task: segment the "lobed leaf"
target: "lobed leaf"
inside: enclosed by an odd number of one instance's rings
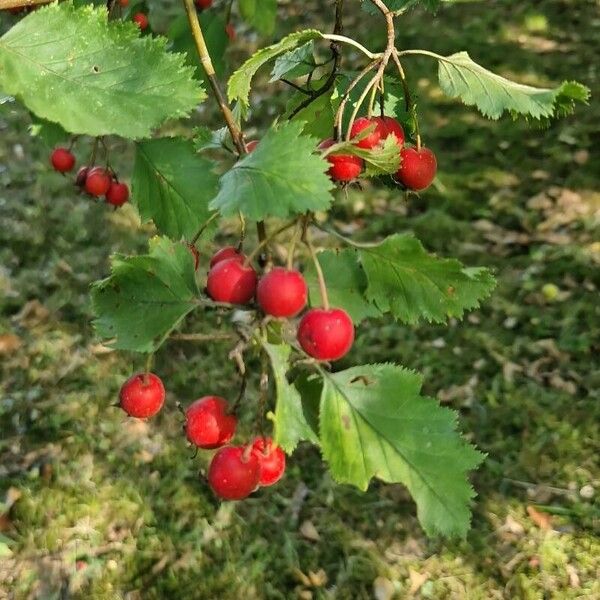
[[[273,69],[272,68],[270,83],[284,78],[293,79],[307,75],[314,71],[316,67],[314,56],[314,42],[311,40],[305,44],[278,57],[275,62]]]

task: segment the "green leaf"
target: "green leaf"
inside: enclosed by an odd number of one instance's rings
[[[387,482],[401,482],[407,487],[416,503],[419,520],[428,535],[464,536],[469,527],[470,516],[469,503],[475,495],[467,479],[467,472],[481,463],[483,456],[464,441],[456,431],[456,413],[440,406],[434,399],[420,395],[421,377],[415,373],[392,364],[376,364],[355,367],[335,374],[325,374],[320,413],[320,440],[323,453],[336,480],[366,489],[371,478],[376,477]]]
[[[518,114],[537,119],[550,117],[556,114],[560,116],[573,111],[576,102],[586,103],[589,96],[589,89],[576,82],[565,82],[553,89],[538,88],[513,82],[486,69],[474,62],[466,52],[460,52],[447,57],[438,57],[439,63],[438,75],[441,88],[449,96],[453,98],[459,97],[467,105],[475,105],[483,115],[491,119],[498,119],[506,110],[514,115]]]
[[[195,281],[194,262],[191,252],[184,244],[170,241],[165,238],[154,238],[149,254],[140,256],[129,256],[115,255],[112,259],[111,276],[92,285],[92,304],[97,317],[94,323],[98,335],[105,340],[114,340],[110,343],[113,348],[143,352],[151,352],[157,349],[168,335],[196,305],[199,292]]]
[[[32,115],[32,124],[30,127],[30,132],[32,136],[41,139],[48,148],[53,148],[68,141],[70,137],[69,133],[67,132],[59,125],[43,119],[38,118]]]
[[[252,78],[261,66],[279,55],[296,47],[310,40],[322,38],[322,34],[316,30],[305,30],[293,33],[285,37],[276,44],[263,48],[257,52],[251,57],[237,70],[233,73],[228,82],[228,96],[230,101],[238,100],[245,108],[249,108],[249,95]]]
[[[333,185],[326,173],[329,165],[321,156],[316,153],[317,139],[301,134],[303,123],[289,122],[267,132],[253,152],[247,155],[222,176],[219,194],[210,204],[210,208],[218,210],[226,217],[241,211],[248,219],[260,220],[269,216],[284,217],[309,211],[326,210],[332,201],[331,190]]]
[[[184,65],[184,56],[166,52],[166,39],[152,36],[140,37],[138,28],[131,22],[112,21],[108,23],[106,9],[89,7],[75,9],[69,1],[40,8],[20,21],[0,39],[0,87],[6,92],[15,95],[37,116],[59,124],[72,133],[96,136],[114,134],[129,138],[146,138],[167,119],[185,116],[206,96],[193,79],[193,69]]]
[[[383,144],[370,149],[360,148],[352,141],[338,143],[327,149],[326,154],[351,154],[362,158],[366,164],[364,175],[368,177],[379,176],[385,174],[393,174],[397,172],[400,166],[401,159],[400,154],[400,147],[395,136],[390,136],[385,139]],[[364,130],[354,138],[354,141],[358,141],[368,135],[375,128],[375,124]]]
[[[286,453],[291,454],[300,441],[305,440],[318,443],[317,435],[307,422],[300,394],[296,388],[287,381],[286,374],[289,368],[289,360],[291,349],[287,344],[275,345],[262,340],[262,344],[270,359],[276,386],[276,407],[274,415],[274,440],[277,445],[281,446]]]
[[[333,89],[326,93],[324,93],[294,115],[293,120],[296,122],[303,122],[303,132],[304,134],[313,136],[320,140],[330,137],[333,129],[334,116],[335,114],[331,99]],[[281,119],[288,119],[292,113],[308,97],[303,93],[295,92],[291,97],[286,106],[286,113]],[[319,88],[322,84],[322,82],[313,82],[313,88]]]
[[[240,13],[245,22],[257,29],[258,32],[264,35],[271,35],[274,29],[277,13],[277,0],[239,0],[239,5]]]
[[[212,171],[213,166],[212,162],[195,154],[193,142],[179,138],[159,138],[138,143],[132,181],[133,196],[136,201],[143,220],[153,220],[159,232],[174,239],[191,238],[201,225],[210,215],[208,203],[216,195],[218,178]]]
[[[310,41],[303,45],[278,57],[275,62],[271,75],[270,83],[284,78],[293,79],[307,75],[314,71],[316,67],[314,56],[314,42]]]
[[[327,287],[328,295],[331,306],[344,309],[350,316],[353,322],[357,323],[366,318],[381,316],[380,312],[375,305],[369,303],[365,296],[367,285],[366,276],[358,260],[357,252],[351,248],[342,250],[328,250],[318,253],[317,257],[322,268]],[[309,290],[311,305],[320,305],[320,295],[318,281],[314,266],[310,263],[305,273],[305,277]]]
[[[442,259],[426,252],[421,243],[410,234],[396,234],[385,239],[382,243],[372,247],[359,249],[360,259],[366,273],[368,284],[365,296],[383,312],[389,312],[395,317],[407,323],[416,323],[421,318],[438,323],[445,322],[448,317],[462,317],[464,311],[478,307],[480,300],[488,296],[495,285],[495,280],[486,268],[466,268],[456,259]]]
[[[231,141],[230,135],[226,126],[217,130],[211,130],[210,128],[203,126],[199,126],[194,129],[193,134],[194,135],[193,139],[194,147],[197,152],[201,152],[207,150],[224,150],[227,146],[227,142]]]

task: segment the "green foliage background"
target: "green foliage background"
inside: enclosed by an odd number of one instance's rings
[[[47,148],[27,135],[28,116],[11,102],[0,105],[0,329],[0,341],[16,334],[20,347],[0,353],[0,503],[21,494],[9,511],[0,507],[0,592],[16,598],[57,598],[62,588],[75,598],[303,598],[370,599],[386,579],[403,599],[421,574],[425,579],[414,596],[424,598],[597,598],[600,548],[598,447],[599,431],[598,311],[599,157],[593,152],[600,116],[596,103],[542,132],[508,120],[492,123],[438,93],[433,65],[423,58],[411,79],[418,84],[425,140],[440,155],[440,186],[407,204],[382,189],[353,193],[335,209],[335,218],[360,227],[365,239],[412,229],[428,249],[470,265],[493,265],[500,281],[491,298],[460,325],[407,326],[377,319],[359,328],[356,348],[344,365],[395,361],[423,372],[425,393],[460,411],[463,431],[489,456],[472,481],[477,492],[473,529],[464,542],[427,541],[415,518],[415,507],[402,487],[374,483],[366,494],[332,482],[315,450],[299,447],[282,484],[238,505],[218,505],[196,472],[206,467],[206,457],[192,458],[183,442],[175,400],[186,403],[208,391],[230,396],[233,367],[224,361],[225,345],[200,346],[171,342],[156,357],[160,373],[168,383],[170,409],[149,424],[124,422],[119,410],[111,407],[123,379],[138,365],[129,354],[104,352],[92,335],[88,284],[107,274],[110,252],[144,252],[150,228],[141,229],[131,209],[110,213],[104,207],[73,195],[65,181],[47,168]],[[473,58],[500,73],[538,85],[576,78],[600,92],[596,63],[600,59],[594,26],[596,2],[544,0],[538,3],[458,3],[440,8],[437,20],[422,12],[408,14],[401,31],[407,45],[427,47],[445,56],[466,47]],[[322,3],[286,13],[286,25],[324,27]],[[526,512],[529,505],[551,507],[551,529],[542,529]],[[371,44],[374,29],[358,10],[347,24]],[[242,37],[230,56],[238,65],[251,51]],[[261,88],[269,102],[283,105],[284,97]],[[122,155],[122,172],[132,172],[133,156]],[[328,579],[307,578],[322,569]],[[547,284],[559,286],[552,300]],[[197,330],[213,324],[196,322]]]

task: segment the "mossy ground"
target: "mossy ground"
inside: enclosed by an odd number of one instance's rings
[[[0,499],[13,507],[0,507],[0,598],[196,598],[200,599],[379,598],[408,598],[488,600],[498,598],[600,599],[599,341],[600,337],[599,114],[597,99],[575,116],[542,131],[507,119],[494,123],[441,96],[432,82],[434,64],[416,60],[410,76],[420,90],[424,138],[440,157],[439,184],[417,200],[369,188],[339,203],[334,218],[354,225],[357,236],[366,238],[412,229],[428,248],[470,264],[494,267],[499,286],[482,308],[450,326],[403,327],[383,320],[362,325],[350,362],[395,361],[424,373],[425,391],[460,411],[460,427],[489,457],[472,479],[477,492],[472,529],[465,541],[426,540],[416,520],[414,506],[402,487],[373,484],[366,494],[332,482],[315,449],[298,449],[283,482],[239,504],[218,504],[197,473],[207,464],[204,455],[193,459],[181,435],[176,399],[185,403],[208,391],[230,396],[233,367],[225,360],[226,346],[170,343],[156,357],[157,370],[169,385],[169,407],[149,423],[129,421],[113,406],[121,381],[142,364],[136,356],[105,351],[92,336],[88,285],[107,273],[109,253],[141,251],[151,229],[140,228],[131,206],[115,213],[72,193],[68,182],[47,168],[47,148],[28,135],[28,116],[13,103],[0,108],[0,376]],[[407,17],[400,30],[403,43],[445,53],[465,49],[482,64],[537,85],[578,78],[599,93],[598,2],[545,0],[541,2],[463,3],[441,9],[437,19],[420,12]],[[363,27],[367,43],[369,26],[357,17],[348,19],[348,28]],[[124,173],[131,169],[130,156],[124,154]]]

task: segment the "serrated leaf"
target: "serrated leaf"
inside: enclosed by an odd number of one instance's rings
[[[181,138],[159,138],[138,143],[132,180],[132,189],[142,220],[153,220],[159,232],[174,239],[191,238],[202,223],[206,221],[210,215],[208,203],[216,195],[218,176],[213,173],[213,163],[195,153],[193,143]]]
[[[254,28],[260,33],[264,35],[270,35],[274,30],[277,13],[277,0],[239,0],[239,7],[241,16],[247,24]]]
[[[365,161],[366,165],[364,176],[371,177],[387,174],[393,174],[397,172],[400,166],[401,159],[400,152],[400,147],[395,136],[390,136],[385,139],[383,143],[378,145],[371,149],[366,149],[358,147],[353,141],[356,142],[370,134],[375,125],[372,125],[364,130],[351,141],[338,143],[332,146],[327,149],[327,154],[351,154],[360,157]]]
[[[415,323],[422,319],[440,323],[446,321],[448,317],[462,317],[464,311],[478,307],[480,300],[488,296],[495,285],[495,280],[486,268],[465,268],[458,260],[440,258],[426,252],[421,243],[410,234],[396,234],[385,239],[382,243],[372,247],[359,249],[360,259],[366,273],[368,284],[365,296],[383,312],[389,312],[395,317],[407,323]]]
[[[357,252],[351,248],[343,250],[328,250],[318,253],[317,257],[322,268],[327,287],[328,295],[331,306],[344,309],[350,316],[356,324],[366,318],[382,316],[376,306],[368,302],[365,296],[367,285],[366,276],[358,260]],[[307,268],[305,275],[309,290],[311,305],[320,305],[320,295],[318,282],[315,269],[311,262]]]
[[[248,219],[260,220],[270,216],[285,217],[310,211],[326,210],[332,201],[331,190],[333,185],[326,173],[329,165],[321,156],[315,153],[317,140],[309,136],[301,135],[303,123],[290,122],[275,128],[271,128],[261,140],[255,150],[236,163],[230,170],[221,177],[219,193],[209,206],[213,209],[218,210],[226,217],[241,211]]]
[[[262,341],[262,346],[270,358],[276,386],[276,406],[274,416],[274,440],[286,453],[291,454],[299,442],[303,440],[318,443],[318,439],[315,432],[310,426],[305,415],[301,397],[297,389],[287,381],[286,374],[289,368],[289,360],[291,349],[286,343],[277,345]]]
[[[460,52],[447,57],[439,57],[439,82],[444,93],[453,98],[459,97],[465,104],[476,106],[483,115],[491,119],[498,119],[505,111],[517,115],[523,115],[536,119],[554,116],[558,108],[561,115],[573,110],[576,102],[587,102],[590,90],[577,82],[565,82],[553,89],[538,88],[513,82],[488,70],[474,62],[466,52]]]
[[[94,322],[97,333],[102,339],[111,340],[113,348],[143,352],[151,352],[156,350],[168,335],[196,305],[199,292],[195,279],[193,255],[184,244],[170,241],[165,238],[158,238],[152,241],[149,255],[129,256],[116,255],[112,257],[111,275],[105,279],[97,282],[92,287],[92,304],[97,317]]]
[[[231,139],[228,129],[224,127],[217,130],[211,130],[210,128],[203,126],[199,126],[194,129],[194,136],[193,141],[196,151],[201,152],[207,150],[216,149],[223,150],[226,146],[227,141]]]
[[[20,21],[0,39],[0,86],[5,92],[15,95],[37,116],[59,124],[72,133],[94,136],[113,134],[133,139],[148,137],[154,129],[167,119],[185,116],[206,96],[193,79],[193,69],[184,65],[184,56],[166,52],[166,39],[152,36],[140,37],[138,28],[132,22],[108,21],[106,7],[94,8],[90,6],[77,9],[68,1],[40,8]]]
[[[469,527],[470,516],[469,503],[475,495],[467,479],[467,472],[481,463],[482,455],[464,441],[456,431],[456,413],[440,406],[434,399],[420,395],[421,379],[417,374],[392,364],[376,364],[355,367],[335,374],[325,374],[320,413],[320,440],[323,454],[335,479],[343,483],[349,483],[366,490],[371,478],[375,477],[387,482],[401,482],[407,487],[416,503],[418,517],[427,535],[464,536]]]
[[[270,83],[284,78],[293,79],[307,75],[314,71],[316,67],[314,56],[314,42],[310,41],[303,45],[280,56],[276,60],[271,75]]]
[[[292,49],[310,40],[322,38],[322,34],[316,30],[304,30],[293,33],[285,37],[276,44],[263,48],[257,52],[251,57],[237,70],[232,74],[228,82],[228,96],[230,101],[238,100],[245,108],[249,108],[249,96],[251,81],[253,77],[260,67],[269,61],[283,53]]]

